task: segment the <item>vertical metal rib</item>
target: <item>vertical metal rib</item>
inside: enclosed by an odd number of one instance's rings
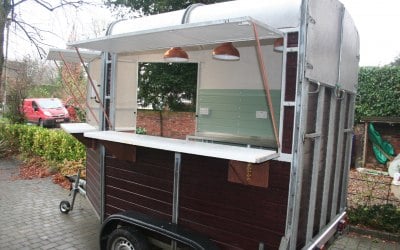
[[[337,151],[336,160],[335,172],[334,179],[333,192],[331,210],[331,219],[332,219],[336,216],[337,212],[338,199],[339,191],[340,178],[343,166],[343,160],[342,162],[344,149],[343,150],[344,132],[344,127],[346,122],[345,120],[346,108],[348,99],[346,95],[342,101],[341,99],[339,122],[338,134],[338,138],[335,151],[336,150]]]
[[[174,168],[174,174],[173,193],[173,200],[172,223],[176,224],[178,223],[179,213],[179,188],[180,182],[181,162],[181,153],[175,153]]]
[[[333,164],[334,148],[333,144],[335,139],[335,127],[336,111],[337,101],[333,94],[334,89],[331,89],[331,95],[330,108],[328,124],[327,146],[326,150],[327,152],[325,166],[324,180],[323,189],[323,193],[321,207],[320,225],[319,229],[321,230],[326,224],[328,205],[329,207],[330,187],[331,173],[333,168],[334,168]]]
[[[307,224],[306,242],[312,239],[313,233],[314,224],[316,201],[317,197],[318,183],[318,176],[321,162],[320,161],[321,156],[322,152],[321,151],[322,145],[321,140],[322,140],[321,136],[315,138],[314,147],[313,158],[313,162],[311,180],[310,194]],[[325,107],[325,87],[321,87],[321,88],[318,94],[318,104],[316,118],[316,123],[315,134],[321,134],[323,127],[323,119]]]
[[[174,163],[174,179],[173,188],[172,215],[172,223],[174,224],[178,224],[179,214],[179,190],[180,182],[181,162],[181,153],[175,152]],[[171,248],[172,250],[176,250],[177,248],[177,243],[174,239],[171,242]]]
[[[342,176],[343,181],[342,182],[340,209],[343,210],[346,208],[347,204],[347,191],[348,181],[349,175],[348,177],[351,160],[351,154],[352,144],[353,140],[352,139],[353,135],[352,130],[354,118],[354,113],[355,97],[354,93],[349,96],[348,106],[348,110],[349,114],[347,119],[346,138],[346,146],[345,150],[346,154],[344,164],[344,170]]]

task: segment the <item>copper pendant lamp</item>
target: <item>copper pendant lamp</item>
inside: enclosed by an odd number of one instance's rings
[[[171,48],[164,53],[164,60],[168,62],[187,62],[189,57],[188,58],[188,54],[180,47],[175,47]]]
[[[238,50],[233,46],[232,42],[226,42],[228,43],[224,43],[217,47],[213,50],[213,58],[218,60],[231,61],[236,61],[240,59],[240,54]]]

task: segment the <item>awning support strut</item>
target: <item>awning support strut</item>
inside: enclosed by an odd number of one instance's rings
[[[61,70],[62,72],[61,68],[55,60],[54,62],[57,68],[61,73],[62,83],[67,87],[68,91],[67,92],[64,88],[64,92],[68,95],[71,95],[73,99],[76,106],[82,109],[83,108],[81,104],[79,103],[78,99],[74,93],[73,94],[73,90],[68,81],[62,73]]]
[[[87,102],[86,98],[80,90],[78,87],[77,89],[80,95],[80,97],[84,99],[85,100],[85,104],[87,108],[88,108],[92,115],[98,125],[100,125],[98,120],[96,116],[94,115],[93,111],[90,107],[90,106]],[[59,54],[67,69],[68,73],[75,83],[77,81],[73,75],[71,70],[67,62],[61,52]],[[64,82],[65,82],[66,86],[68,83],[68,82],[61,73]],[[54,61],[58,69],[61,70],[60,66],[58,65],[56,61]],[[71,93],[72,94],[73,94],[72,90],[70,86],[67,86],[69,89]]]
[[[89,82],[91,85],[99,102],[101,108],[105,118],[110,128],[112,129],[112,124],[106,111],[102,101],[98,92],[95,85],[94,84],[88,69],[84,62],[84,61],[77,47],[75,47],[75,49],[81,62],[81,63],[85,70],[87,74]]]
[[[267,78],[267,74],[264,61],[262,56],[261,47],[259,36],[256,28],[256,24],[252,21],[252,25],[257,45],[256,47],[260,70],[262,75],[262,79],[267,99],[269,110],[271,117],[274,133],[275,138],[277,145],[278,148],[280,148],[279,134],[278,131],[273,107],[272,100],[270,92],[270,89]]]

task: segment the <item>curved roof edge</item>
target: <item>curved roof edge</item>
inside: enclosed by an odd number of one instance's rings
[[[300,26],[300,18],[301,0],[238,0],[207,5],[199,5],[192,9],[187,14],[186,19],[188,23],[195,23],[247,16],[251,17],[278,29],[287,28],[294,28]],[[186,10],[175,11],[128,20],[115,23],[109,35],[113,35],[133,32],[166,27],[180,25],[185,15]]]

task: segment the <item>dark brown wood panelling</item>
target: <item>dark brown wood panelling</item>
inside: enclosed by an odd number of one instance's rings
[[[286,74],[285,95],[285,101],[295,101],[296,89],[297,69],[297,52],[288,52],[287,55],[286,70]]]
[[[294,115],[295,111],[294,106],[285,106],[284,109],[283,127],[282,146],[282,152],[284,153],[288,153],[288,154],[292,153],[293,137]]]
[[[98,150],[87,148],[86,153],[86,179],[87,183],[86,188],[86,194],[94,209],[98,216],[101,216],[101,184],[100,160],[100,155]]]
[[[228,160],[182,154],[182,166],[180,192],[179,224],[206,235],[211,238],[223,249],[257,249],[260,242],[265,243],[265,249],[278,248],[281,238],[284,234],[285,227],[290,169],[290,164],[276,161],[270,161],[270,178],[268,188],[249,186],[228,182]],[[136,162],[125,161],[108,156],[106,160],[106,205],[105,209],[107,216],[120,211],[133,210],[170,221],[172,217],[172,200],[174,153],[160,150],[137,147]]]
[[[101,141],[101,144],[107,149],[107,153],[120,159],[134,162],[136,159],[136,147],[133,145],[128,145],[120,143],[108,141]]]
[[[288,37],[287,46],[290,47],[297,47],[298,45],[298,32],[291,32],[293,33],[288,33]]]
[[[270,184],[268,188],[249,186],[228,182],[228,161],[212,158],[190,155],[183,155],[180,191],[180,223],[196,231],[206,234],[218,243],[222,249],[257,249],[260,242],[264,243],[267,249],[278,248],[285,229],[290,164],[271,160],[270,169]]]
[[[111,156],[106,156],[105,181],[105,209],[106,217],[118,211],[133,210],[141,212],[167,220],[171,220],[172,212],[173,167],[174,163],[174,153],[166,151],[149,149],[140,147],[136,147],[136,160],[135,162],[118,159]]]

